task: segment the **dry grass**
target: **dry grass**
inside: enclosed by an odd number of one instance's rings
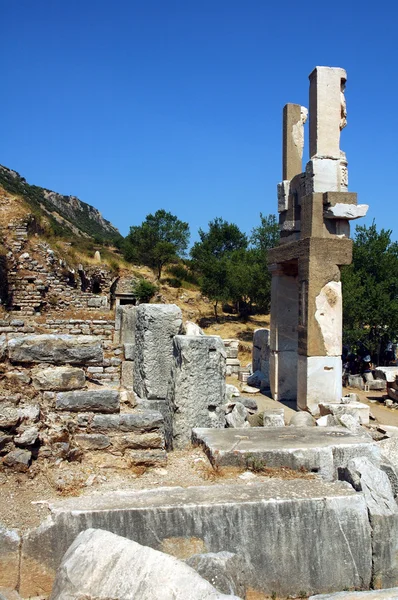
[[[1,185],[0,188],[0,227],[7,228],[9,223],[12,221],[20,219],[31,213],[31,211],[22,198],[6,191]]]

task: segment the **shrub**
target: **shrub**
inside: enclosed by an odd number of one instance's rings
[[[148,302],[154,296],[158,289],[156,285],[149,281],[145,279],[140,279],[138,283],[134,286],[133,291],[136,298],[141,302]]]

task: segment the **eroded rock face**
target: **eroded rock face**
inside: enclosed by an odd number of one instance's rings
[[[142,398],[166,398],[167,388],[173,357],[173,337],[180,333],[182,325],[182,314],[180,308],[175,305],[161,305],[143,304],[138,306],[136,312],[135,333],[134,368],[134,391]]]
[[[42,369],[37,369],[32,375],[32,381],[35,388],[39,390],[66,391],[71,390],[80,389],[84,387],[86,378],[83,370],[75,367],[62,366],[64,367],[54,367]]]
[[[239,600],[238,596],[226,595],[218,592],[209,582],[204,579],[192,568],[175,558],[103,530],[88,529],[80,534],[67,551],[58,570],[50,600],[72,600],[87,596],[92,600],[98,599],[131,600],[153,600],[157,598],[167,600]]]
[[[46,362],[56,364],[63,364],[67,363],[76,364],[85,364],[102,363],[103,359],[103,353],[101,341],[96,336],[80,335],[69,335],[46,334],[42,335],[29,335],[12,339],[8,341],[8,349],[9,357],[12,362],[29,363],[35,363]]]

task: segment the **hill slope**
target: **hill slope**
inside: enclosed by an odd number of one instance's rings
[[[122,239],[121,234],[108,220],[104,219],[97,209],[73,196],[65,196],[42,187],[31,185],[17,172],[0,165],[0,184],[8,192],[21,196],[27,203],[35,214],[44,214],[49,220],[56,234],[62,237],[73,235],[94,238],[101,242],[116,242]]]

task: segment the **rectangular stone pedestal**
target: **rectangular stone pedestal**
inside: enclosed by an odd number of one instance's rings
[[[342,396],[342,364],[341,357],[315,356],[310,357],[298,355],[297,376],[298,387],[297,394],[297,404],[300,409],[318,412],[318,406],[320,402],[330,402],[334,403],[339,402]]]

